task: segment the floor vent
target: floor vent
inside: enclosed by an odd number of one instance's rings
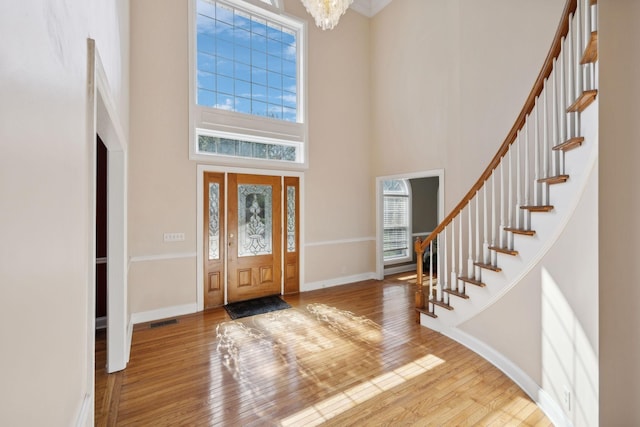
[[[149,328],[156,328],[165,326],[170,325],[176,324],[178,323],[177,319],[170,319],[168,320],[164,320],[156,322],[150,323]]]

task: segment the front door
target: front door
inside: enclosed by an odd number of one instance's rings
[[[227,219],[228,223],[227,240],[227,263],[228,267],[227,297],[228,303],[281,293],[281,237],[282,229],[281,200],[281,177],[238,174],[228,174],[228,200]]]
[[[299,177],[269,176],[215,172],[205,172],[203,176],[203,225],[204,309],[222,306],[225,302],[233,302],[282,293],[289,294],[299,292],[299,264],[300,254],[299,219]]]

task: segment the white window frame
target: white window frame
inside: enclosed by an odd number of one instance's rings
[[[308,156],[307,89],[306,59],[307,45],[306,39],[307,29],[306,22],[282,12],[282,1],[274,0],[275,5],[270,5],[260,0],[216,0],[236,8],[243,9],[252,14],[263,16],[267,19],[281,23],[286,26],[297,30],[297,93],[298,97],[297,110],[297,122],[291,122],[213,108],[197,105],[196,91],[197,81],[197,65],[196,38],[197,34],[196,9],[196,0],[189,0],[189,159],[207,163],[234,166],[264,168],[275,168],[289,170],[300,170],[308,168]],[[296,146],[298,151],[296,162],[241,157],[236,157],[202,153],[197,151],[198,133],[210,136],[271,144]]]
[[[387,195],[392,196],[392,194],[385,194],[384,189],[384,181],[403,181],[407,189],[407,194],[401,197],[407,197],[408,202],[406,223],[407,225],[407,255],[403,256],[398,256],[386,258],[384,255],[384,247],[383,248],[382,253],[384,265],[390,265],[413,261],[412,218],[412,193],[411,184],[408,179],[400,178],[390,178],[382,181],[381,185],[382,195],[382,205],[383,209],[382,213],[383,219],[384,217],[384,200]],[[382,242],[384,246],[384,219],[383,220],[383,227]]]

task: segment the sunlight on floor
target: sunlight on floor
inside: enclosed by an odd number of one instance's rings
[[[280,421],[281,426],[316,426],[384,392],[428,371],[444,362],[443,360],[430,354],[405,365],[393,371],[364,382],[345,391],[337,394]]]

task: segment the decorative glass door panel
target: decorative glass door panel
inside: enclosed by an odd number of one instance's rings
[[[295,177],[284,177],[285,197],[285,210],[286,232],[286,249],[284,255],[284,294],[299,292],[299,230],[299,178]]]
[[[282,231],[281,216],[281,177],[237,174],[228,174],[228,208],[227,263],[228,267],[227,298],[228,302],[238,301],[281,293],[281,235]]]
[[[203,243],[204,247],[204,308],[211,308],[224,304],[224,254],[222,238],[224,234],[224,173],[204,173],[204,208],[205,234]]]
[[[272,207],[273,187],[268,185],[238,185],[238,243],[237,248],[239,257],[263,255],[268,255],[272,254],[272,232],[273,228]]]

